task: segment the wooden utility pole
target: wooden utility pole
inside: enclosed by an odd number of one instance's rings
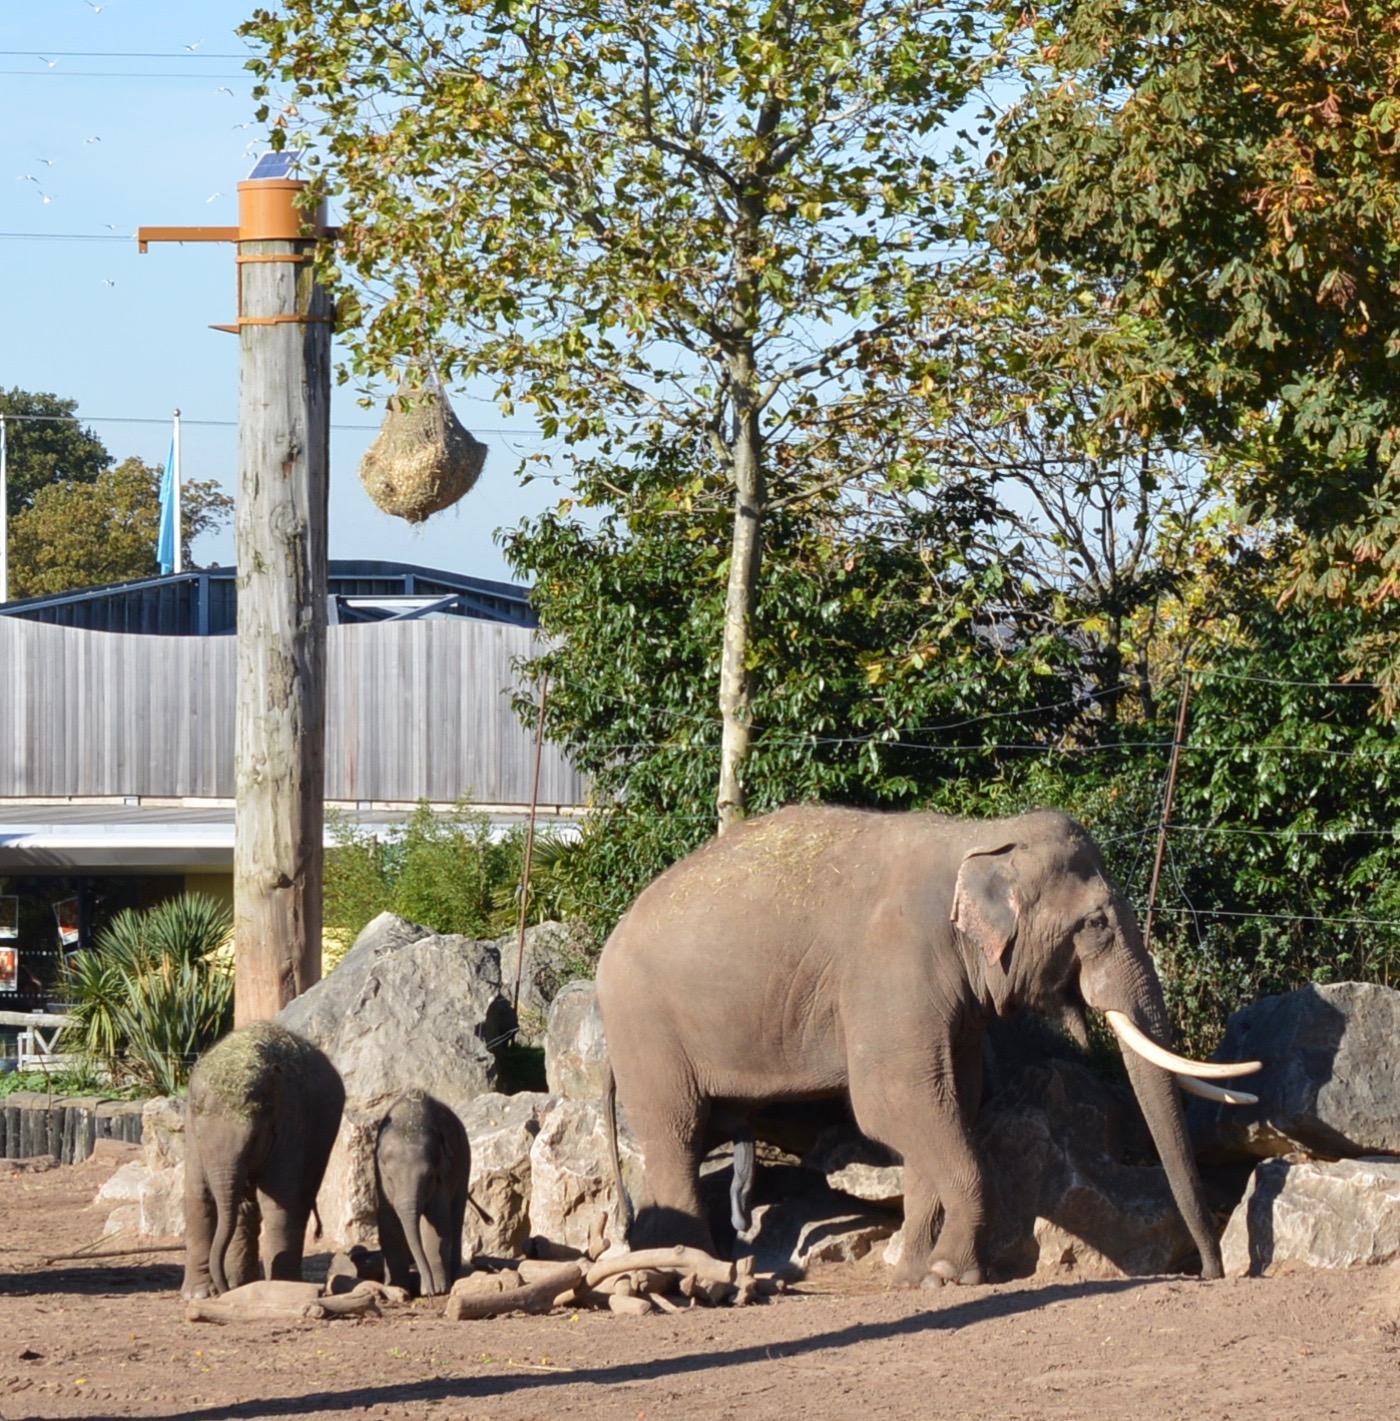
[[[234,330],[240,339],[240,435],[236,527],[238,585],[234,884],[236,1025],[270,1017],[320,978],[324,815],[325,677],[331,302],[314,278],[314,253],[326,230],[295,205],[305,184],[287,176],[286,155],[268,155],[239,187],[240,223],[237,229],[140,229],[141,249],[150,240],[233,240],[237,243],[238,315]]]

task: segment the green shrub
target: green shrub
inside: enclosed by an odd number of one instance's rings
[[[233,928],[228,907],[202,895],[183,895],[144,911],[123,910],[97,936],[95,950],[72,956],[60,979],[60,989],[72,1004],[68,1012],[77,1022],[67,1033],[82,1068],[119,1086],[132,1085],[161,1094],[172,1094],[185,1086],[194,1058],[232,1027],[234,978],[218,955]]]

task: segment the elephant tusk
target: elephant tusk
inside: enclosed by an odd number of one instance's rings
[[[1251,1093],[1219,1087],[1176,1072],[1175,1078],[1183,1091],[1217,1103],[1232,1105],[1252,1105],[1258,1103],[1258,1097]]]
[[[1195,1062],[1174,1053],[1155,1042],[1142,1032],[1124,1013],[1109,1009],[1105,1013],[1106,1021],[1125,1046],[1129,1047],[1145,1060],[1167,1071],[1197,1078],[1226,1079],[1260,1070],[1263,1064],[1258,1061],[1227,1063],[1207,1063]]]

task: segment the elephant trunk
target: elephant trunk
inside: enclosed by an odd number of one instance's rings
[[[1151,1063],[1125,1040],[1123,1054],[1129,1079],[1155,1144],[1176,1204],[1201,1256],[1203,1278],[1216,1279],[1223,1273],[1217,1228],[1206,1203],[1203,1186],[1189,1138],[1176,1075],[1168,1068]],[[1161,986],[1139,937],[1133,932],[1127,947],[1128,966],[1124,970],[1121,959],[1107,974],[1085,972],[1080,980],[1086,1001],[1105,1012],[1121,1039],[1124,1034],[1113,1019],[1119,1015],[1158,1044],[1171,1040],[1171,1029]]]

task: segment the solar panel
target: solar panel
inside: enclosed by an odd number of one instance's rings
[[[268,152],[259,157],[253,169],[248,176],[248,180],[267,179],[282,179],[291,176],[300,161],[300,154],[294,151],[284,150],[275,152]]]

